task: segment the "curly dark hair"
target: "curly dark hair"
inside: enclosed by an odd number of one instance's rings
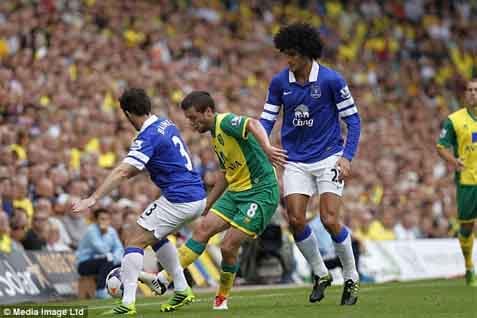
[[[276,48],[282,53],[288,50],[296,50],[300,55],[316,59],[320,58],[323,46],[318,30],[309,24],[305,23],[295,23],[282,27],[274,37],[274,43]]]

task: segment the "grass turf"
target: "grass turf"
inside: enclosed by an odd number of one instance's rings
[[[373,317],[393,318],[401,317],[424,318],[477,318],[477,288],[466,287],[462,280],[453,280],[426,281],[403,283],[392,283],[376,285],[365,285],[361,287],[359,302],[356,306],[340,306],[341,286],[334,286],[327,289],[325,300],[320,303],[310,304],[307,299],[311,288],[262,288],[254,290],[232,290],[232,295],[228,302],[229,311],[215,311],[211,310],[214,294],[208,293],[196,293],[196,302],[186,306],[173,313],[160,313],[159,304],[165,301],[170,294],[161,297],[139,298],[136,303],[138,313],[136,317],[155,318],[162,316],[177,317],[267,317],[271,318],[286,317],[364,318]],[[113,300],[101,301],[95,301],[85,302],[72,302],[71,305],[87,305],[89,309],[89,317],[99,317],[101,313],[112,308]]]

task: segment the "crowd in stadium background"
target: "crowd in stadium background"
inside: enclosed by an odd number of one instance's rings
[[[13,248],[37,249],[64,250],[75,249],[88,223],[89,215],[74,215],[69,209],[72,199],[87,196],[126,153],[134,132],[119,109],[117,99],[127,86],[144,87],[152,98],[155,114],[167,116],[177,124],[191,150],[195,167],[199,169],[207,185],[211,186],[218,166],[208,138],[193,133],[178,106],[182,98],[194,88],[211,91],[221,112],[230,111],[258,118],[263,108],[268,82],[286,64],[273,47],[272,36],[282,24],[295,21],[306,21],[319,28],[325,45],[322,63],[331,65],[347,78],[362,119],[362,134],[358,155],[353,161],[353,176],[347,183],[343,201],[344,221],[359,240],[434,238],[454,236],[456,226],[455,186],[449,168],[437,156],[435,146],[442,120],[452,111],[461,107],[464,82],[477,73],[477,35],[476,4],[471,1],[357,1],[175,1],[21,0],[0,2],[0,210],[0,252],[8,252]],[[99,205],[112,211],[112,226],[124,236],[128,226],[159,194],[144,175],[126,184]],[[310,217],[316,214],[318,197],[309,205]],[[279,132],[275,131],[272,136],[275,144],[279,142]]]

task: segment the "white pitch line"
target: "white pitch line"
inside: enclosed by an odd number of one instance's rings
[[[391,289],[398,288],[400,289],[405,288],[428,287],[435,287],[437,283],[431,283],[423,281],[421,282],[412,283],[400,286],[393,286],[371,285],[366,285],[366,288],[360,290],[360,293],[371,293],[385,289]],[[280,296],[286,296],[290,293],[269,293],[265,294],[253,295],[254,298],[268,298]],[[147,307],[161,305],[162,301],[160,302],[154,302],[142,303],[136,304],[136,307]],[[212,302],[213,298],[211,296],[206,298],[198,298],[193,302],[195,303]],[[114,305],[103,305],[90,307],[88,309],[94,310],[101,309],[107,309],[112,307]],[[231,296],[230,299],[239,299],[252,297],[248,295],[237,295],[235,296]],[[326,292],[331,293],[342,292],[338,289],[332,289]],[[302,286],[300,286],[295,289],[302,288]],[[294,289],[294,287],[290,287],[289,289]],[[254,290],[252,289],[246,289],[249,290]]]

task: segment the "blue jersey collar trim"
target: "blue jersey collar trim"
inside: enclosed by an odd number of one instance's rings
[[[309,82],[316,82],[318,79],[319,68],[319,64],[315,61],[313,61],[311,70],[309,76]],[[293,83],[296,82],[296,79],[293,72],[290,69],[289,72],[289,83]]]
[[[145,129],[159,119],[158,118],[156,115],[151,115],[143,124],[141,128],[140,132],[143,132]]]

